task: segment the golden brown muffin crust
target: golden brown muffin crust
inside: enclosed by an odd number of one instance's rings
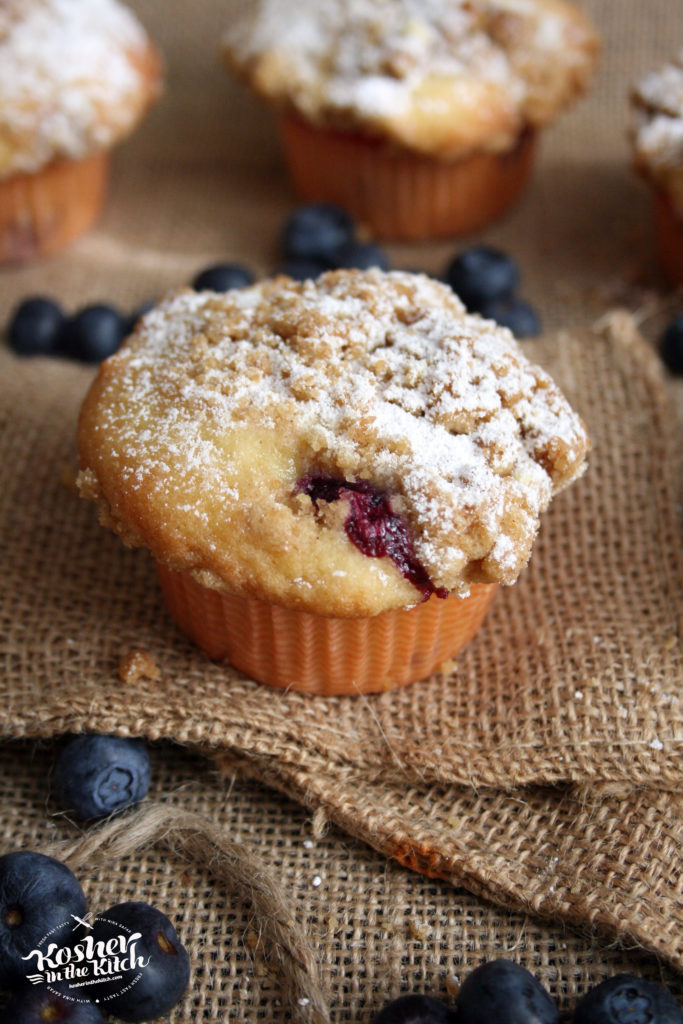
[[[332,616],[370,615],[416,603],[422,596],[389,559],[364,555],[345,533],[348,498],[315,503],[300,483],[310,477],[368,483],[388,498],[392,510],[406,524],[417,557],[435,586],[464,594],[471,581],[512,583],[526,563],[539,519],[553,494],[582,472],[588,442],[583,425],[549,377],[525,358],[509,331],[466,312],[449,288],[420,274],[332,271],[312,283],[279,278],[226,294],[182,292],[171,295],[145,317],[122,350],[103,365],[82,409],[79,430],[82,493],[99,501],[104,520],[129,543],[147,545],[156,558],[178,570],[191,571],[204,584]]]
[[[587,86],[599,47],[598,37],[581,9],[564,0],[372,0],[303,0],[295,6],[283,0],[252,0],[226,34],[223,50],[227,64],[263,97],[319,126],[378,136],[417,151],[445,158],[457,158],[476,150],[499,152],[511,149],[525,128],[542,126]]]

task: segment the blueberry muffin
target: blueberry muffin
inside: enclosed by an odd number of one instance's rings
[[[637,168],[654,189],[658,252],[663,271],[672,284],[683,284],[683,49],[674,60],[644,75],[635,88],[632,98],[635,117],[633,140]]]
[[[293,6],[285,0],[257,0],[246,5],[225,36],[223,50],[228,66],[257,93],[277,109],[286,159],[298,194],[306,200],[328,200],[346,207],[382,237],[411,239],[457,234],[477,229],[503,213],[517,197],[529,177],[536,134],[587,87],[599,46],[596,32],[583,12],[567,0],[356,0],[306,0]]]
[[[583,471],[588,442],[584,426],[547,374],[527,360],[508,330],[470,314],[449,288],[422,275],[372,270],[329,272],[315,281],[297,282],[281,277],[225,293],[180,291],[167,297],[141,321],[120,352],[104,363],[84,403],[79,423],[80,490],[99,504],[101,519],[131,545],[147,546],[157,562],[169,607],[185,630],[214,657],[224,657],[261,681],[320,693],[384,689],[427,676],[470,638],[482,618],[497,584],[513,584],[528,560],[540,517],[553,495]]]
[[[108,177],[108,157],[111,147],[132,131],[160,91],[160,60],[144,30],[130,11],[114,0],[6,0],[0,4],[0,263],[12,263],[58,251],[89,228],[101,210]]]

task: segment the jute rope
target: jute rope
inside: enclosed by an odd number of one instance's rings
[[[229,838],[227,832],[202,815],[161,802],[152,802],[132,813],[116,817],[90,830],[77,841],[56,843],[42,851],[68,864],[75,873],[85,869],[91,872],[97,862],[115,861],[150,847],[162,849],[196,869],[205,869],[228,890],[248,898],[252,905],[257,934],[264,937],[266,947],[279,968],[283,995],[291,1008],[292,1019],[303,1024],[327,1024],[330,1018],[328,996],[315,955],[278,881],[253,850]]]

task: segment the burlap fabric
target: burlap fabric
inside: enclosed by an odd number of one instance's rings
[[[606,37],[603,67],[590,98],[548,134],[533,189],[508,221],[485,236],[519,255],[526,293],[540,307],[549,330],[528,352],[551,371],[588,423],[594,446],[588,475],[555,500],[521,582],[498,595],[480,635],[447,673],[397,693],[371,698],[323,700],[273,692],[206,660],[181,637],[163,610],[149,556],[123,549],[73,491],[75,417],[93,371],[59,361],[22,361],[0,354],[1,672],[5,845],[40,845],[69,827],[45,816],[44,777],[52,755],[10,741],[88,729],[177,741],[209,753],[232,782],[227,791],[204,760],[187,759],[166,743],[159,752],[156,796],[219,822],[277,869],[332,993],[331,1018],[354,1019],[410,986],[446,993],[469,966],[495,955],[511,955],[537,970],[566,1007],[591,980],[630,966],[678,980],[644,956],[605,950],[611,940],[652,951],[683,967],[681,876],[681,545],[676,513],[680,451],[671,389],[645,339],[677,305],[652,266],[648,195],[628,167],[625,96],[630,79],[669,52],[677,18],[670,3],[588,2]],[[101,227],[59,259],[1,275],[3,313],[26,292],[52,292],[70,306],[105,298],[128,306],[186,280],[215,259],[239,259],[266,273],[277,260],[277,231],[291,203],[268,113],[232,85],[214,63],[216,33],[228,14],[224,4],[141,3],[135,5],[166,53],[170,88],[144,130],[119,153],[108,207]],[[172,1019],[273,1019],[276,998],[305,1018],[312,1004],[280,992],[283,968],[272,973],[266,950],[247,936],[261,930],[262,912],[210,885],[205,866],[145,848],[118,863],[103,855],[87,874],[91,890],[154,899],[184,928],[195,953],[194,991]],[[247,775],[277,788],[414,872],[407,872],[336,831],[315,839],[314,853],[298,841],[308,830],[306,813],[245,779]],[[392,248],[393,263],[439,272],[456,245]],[[158,681],[122,681],[119,658],[137,646],[150,652],[162,673]],[[603,940],[572,930],[567,922],[600,927]],[[617,304],[629,307],[634,316],[609,311]]]
[[[3,439],[8,448],[3,463],[12,474],[4,484],[6,567],[12,614],[6,637],[5,683],[9,699],[2,727],[7,737],[104,728],[221,747],[304,765],[311,756],[328,765],[361,768],[369,779],[429,781],[509,788],[518,784],[597,781],[677,790],[680,780],[680,649],[677,643],[677,589],[681,579],[675,517],[673,443],[666,394],[650,354],[626,317],[604,336],[567,334],[527,346],[564,385],[590,425],[595,447],[588,475],[559,498],[546,520],[524,579],[500,594],[476,640],[450,670],[418,685],[373,698],[318,698],[269,690],[228,667],[208,662],[179,634],[163,610],[148,554],[128,551],[99,527],[95,510],[66,485],[74,459],[74,425],[89,373],[64,364],[57,367],[3,361],[4,405],[13,411]],[[146,648],[161,670],[161,682],[121,681],[117,662],[131,648]],[[27,509],[41,511],[27,530]]]
[[[453,885],[406,869],[303,809],[300,805],[238,775],[219,780],[203,759],[162,744],[153,750],[153,781],[149,802],[161,801],[170,812],[189,807],[204,820],[228,823],[231,838],[247,850],[255,863],[253,886],[224,884],[213,869],[162,848],[132,843],[135,849],[69,859],[86,891],[90,909],[98,913],[122,899],[150,899],[172,916],[193,958],[193,987],[169,1019],[174,1024],[231,1020],[269,1022],[290,1019],[310,1020],[303,990],[288,1000],[286,973],[254,895],[261,874],[276,878],[319,963],[318,974],[332,1021],[369,1024],[374,1012],[387,1000],[409,990],[428,991],[450,1001],[464,975],[486,957],[510,956],[529,968],[550,988],[565,1014],[591,983],[620,971],[635,970],[683,995],[679,972],[654,957],[606,942],[603,933],[569,925],[561,918],[542,923],[533,913],[500,909]],[[0,778],[14,780],[4,787],[1,809],[4,846],[58,851],[57,843],[78,838],[78,832],[46,802],[46,787],[54,759],[54,744],[15,742],[0,748]]]

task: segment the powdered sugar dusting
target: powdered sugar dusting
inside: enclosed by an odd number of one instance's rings
[[[597,40],[586,18],[570,4],[533,0],[378,0],[302,0],[294,5],[285,0],[250,0],[225,34],[224,45],[228,62],[260,92],[272,99],[289,104],[313,123],[331,123],[343,128],[354,123],[369,131],[397,135],[416,148],[441,152],[474,143],[495,149],[511,145],[526,124],[544,124],[583,86],[591,71]],[[447,126],[454,116],[459,124]]]
[[[469,314],[449,288],[420,274],[368,272],[339,271],[302,283],[280,278],[222,295],[184,291],[171,295],[145,317],[125,347],[107,363],[87,447],[93,442],[116,462],[116,487],[154,491],[158,502],[171,506],[166,488],[183,478],[184,514],[198,530],[207,506],[220,507],[221,527],[250,506],[252,521],[265,506],[286,524],[276,542],[290,548],[297,531],[315,519],[311,500],[296,492],[296,481],[308,471],[353,481],[367,480],[390,496],[393,509],[407,519],[418,558],[435,584],[462,593],[472,580],[513,582],[527,559],[540,516],[553,494],[581,472],[588,441],[582,423],[547,375],[525,358],[509,331]],[[329,570],[343,586],[355,567],[340,561]],[[100,476],[97,487],[107,496],[107,481],[93,456],[86,470]],[[301,588],[320,582],[300,570]],[[324,527],[344,538],[340,522],[329,521]],[[245,459],[243,444],[255,444],[253,458]],[[260,527],[262,546],[273,524]],[[371,560],[356,559],[371,575]],[[240,452],[234,454],[234,438],[239,435]]]
[[[668,192],[676,210],[683,218],[683,49],[672,61],[644,75],[638,83],[633,94],[633,101],[635,114],[634,143],[637,161],[644,172]]]
[[[77,159],[111,144],[131,129],[159,83],[147,81],[141,66],[150,46],[145,32],[132,13],[116,0],[4,0],[0,5],[0,174],[33,172],[57,157]]]

